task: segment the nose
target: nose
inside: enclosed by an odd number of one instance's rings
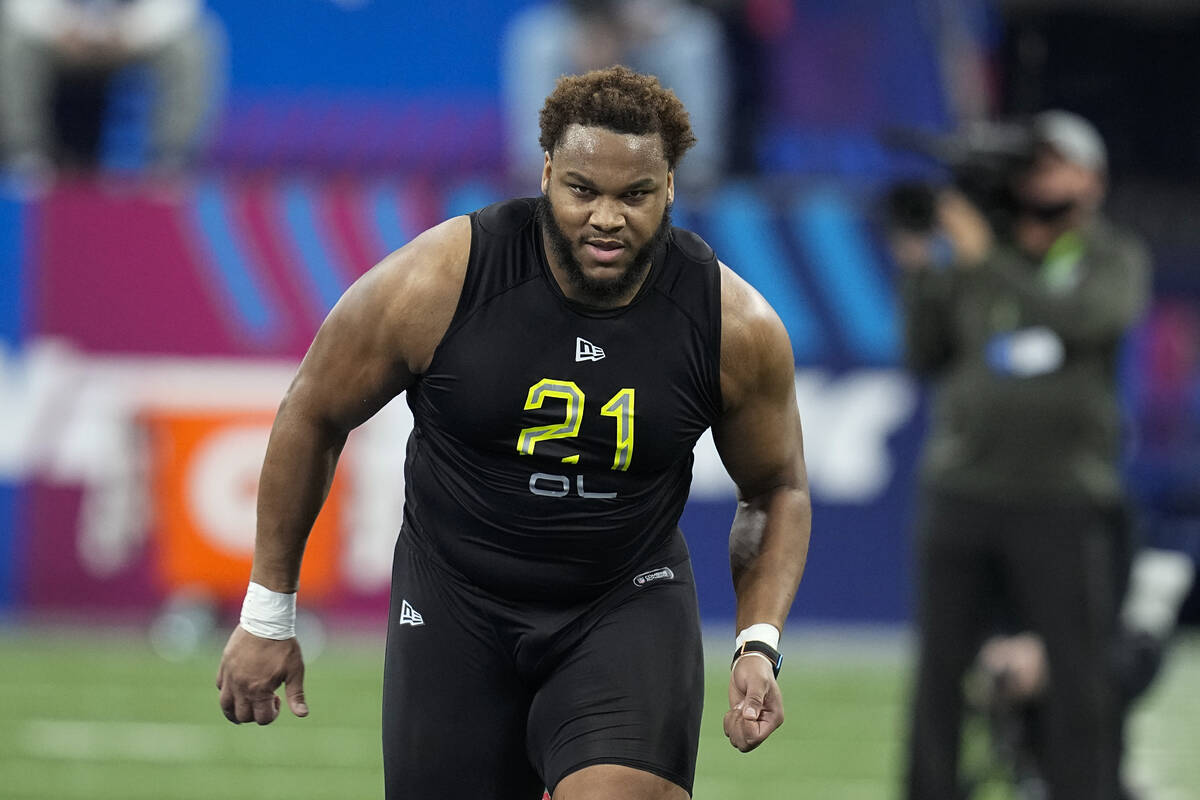
[[[601,197],[597,199],[592,208],[590,219],[590,224],[597,230],[608,232],[619,230],[625,226],[624,210],[621,203],[614,199]]]

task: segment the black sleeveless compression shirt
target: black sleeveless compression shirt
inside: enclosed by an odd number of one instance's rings
[[[672,538],[690,488],[693,445],[720,413],[720,276],[714,252],[695,234],[674,227],[655,255],[644,285],[630,305],[610,310],[589,309],[565,298],[548,267],[534,198],[497,203],[471,215],[472,239],[464,287],[452,321],[429,366],[407,393],[415,422],[406,457],[405,526],[409,535],[470,581],[503,597],[587,597],[625,578],[629,569]]]

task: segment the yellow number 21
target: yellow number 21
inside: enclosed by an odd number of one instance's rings
[[[523,455],[532,455],[537,444],[543,441],[575,437],[579,434],[585,403],[585,393],[572,381],[544,379],[530,387],[524,410],[540,409],[547,398],[561,399],[566,403],[564,418],[561,423],[524,428],[518,437],[516,450]],[[621,390],[601,407],[601,415],[616,418],[616,451],[611,469],[624,471],[628,470],[632,457],[634,437],[634,408],[635,390],[630,387]],[[563,463],[579,463],[579,453],[562,458]]]

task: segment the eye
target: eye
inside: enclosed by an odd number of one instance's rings
[[[581,196],[589,196],[594,194],[594,190],[589,187],[577,184],[569,184],[568,187],[572,193]]]

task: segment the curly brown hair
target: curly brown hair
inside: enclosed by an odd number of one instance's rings
[[[634,72],[622,65],[578,75],[561,77],[540,112],[540,146],[551,154],[567,128],[573,124],[602,127],[623,134],[660,133],[669,168],[674,169],[685,153],[696,141],[691,129],[688,113],[675,94],[661,85],[655,76]]]

